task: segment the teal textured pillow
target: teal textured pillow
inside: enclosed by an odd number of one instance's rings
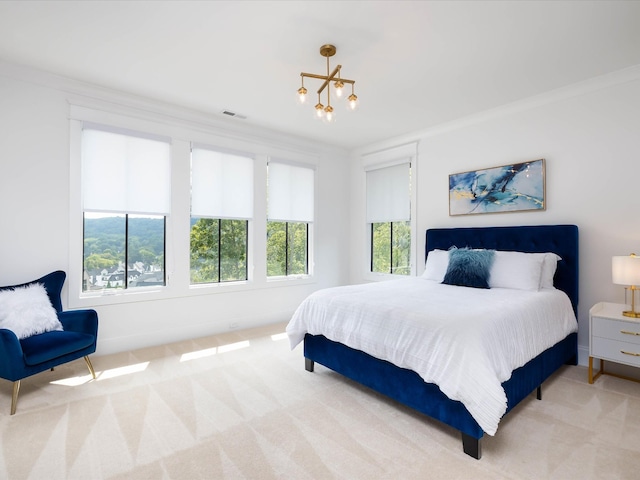
[[[489,289],[489,277],[495,254],[495,250],[474,250],[466,248],[449,250],[449,264],[442,284]]]

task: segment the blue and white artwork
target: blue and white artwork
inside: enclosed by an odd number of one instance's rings
[[[545,171],[544,158],[533,161],[449,175],[449,215],[464,215],[486,213],[496,213],[545,209]]]

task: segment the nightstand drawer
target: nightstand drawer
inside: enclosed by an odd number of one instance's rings
[[[632,344],[640,345],[640,323],[636,322],[627,322],[594,316],[592,319],[592,330],[591,334],[595,337],[598,337],[610,339]]]
[[[640,366],[640,347],[637,343],[623,342],[605,338],[594,337],[592,340],[592,355],[597,358],[605,359],[634,366]]]

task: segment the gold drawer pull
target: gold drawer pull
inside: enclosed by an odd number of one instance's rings
[[[631,335],[640,336],[640,332],[634,332],[622,330],[621,329],[620,333],[625,334]]]
[[[640,357],[640,353],[627,352],[627,351],[622,350],[620,351],[622,354],[629,355],[639,357]]]

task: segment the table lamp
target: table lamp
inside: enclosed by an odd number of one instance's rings
[[[634,254],[626,256],[616,256],[612,257],[612,279],[614,284],[629,286],[631,293],[631,310],[621,312],[624,316],[640,318],[640,312],[635,311],[635,292],[640,284],[640,257]]]

